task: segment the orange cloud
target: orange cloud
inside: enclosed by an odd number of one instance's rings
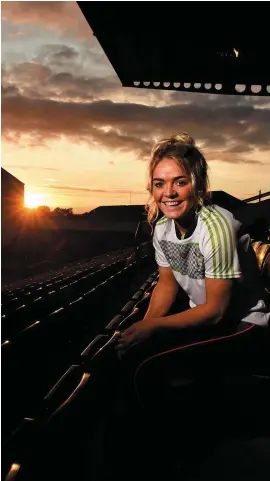
[[[28,139],[28,145],[43,145],[48,141],[65,136],[72,142],[85,142],[97,146],[134,153],[140,159],[148,158],[155,138],[168,135],[175,131],[187,130],[196,138],[202,139],[207,148],[212,150],[206,157],[210,160],[222,160],[228,162],[245,162],[258,163],[258,160],[246,160],[243,154],[250,153],[254,147],[261,149],[269,149],[269,132],[267,127],[270,120],[270,112],[266,110],[253,111],[253,107],[247,107],[234,109],[230,106],[219,115],[212,116],[209,107],[201,107],[196,104],[157,107],[128,103],[115,103],[108,100],[93,101],[88,103],[78,102],[65,102],[40,99],[30,99],[17,94],[13,96],[4,96],[2,102],[2,130],[3,138],[7,141],[19,142],[24,135],[24,143]],[[244,114],[248,123],[244,127],[238,121]],[[228,140],[234,140],[238,148],[231,147]],[[252,130],[248,129],[252,123]]]
[[[40,61],[22,63],[13,67],[3,69],[2,80],[2,132],[4,140],[19,143],[23,139],[24,144],[34,147],[44,145],[49,141],[65,137],[71,142],[85,142],[92,146],[100,146],[113,150],[120,150],[134,154],[141,160],[149,158],[151,148],[156,138],[161,138],[182,130],[188,131],[195,139],[200,141],[208,160],[220,160],[225,162],[259,164],[259,160],[250,156],[254,150],[270,150],[269,126],[270,122],[270,110],[267,106],[267,100],[242,97],[235,104],[235,97],[213,96],[202,94],[185,94],[173,93],[168,97],[169,103],[165,104],[157,92],[151,92],[152,103],[148,103],[149,97],[147,92],[144,103],[142,97],[136,99],[136,89],[128,89],[135,94],[129,101],[114,101],[108,100],[123,90],[115,76],[97,78],[80,74],[73,65],[79,54],[75,49],[62,45],[47,47],[45,58],[51,60],[45,65]],[[63,68],[62,72],[56,71],[59,61]],[[66,67],[71,70],[65,72]]]
[[[15,24],[34,24],[43,26],[49,29],[57,30],[63,34],[69,34],[69,36],[73,36],[91,39],[92,35],[92,31],[82,13],[76,2],[62,1],[1,1],[1,7],[2,19],[3,19]]]
[[[55,190],[62,190],[74,193],[78,195],[85,192],[90,193],[104,193],[113,195],[116,194],[136,194],[138,195],[147,194],[147,191],[140,191],[128,189],[95,189],[84,187],[73,186],[67,185],[46,185],[42,186],[48,188]]]

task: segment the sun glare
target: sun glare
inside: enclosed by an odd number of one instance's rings
[[[24,204],[25,202],[25,207],[30,208],[36,208],[41,205],[42,205],[43,199],[43,195],[38,193],[25,192],[25,197]]]

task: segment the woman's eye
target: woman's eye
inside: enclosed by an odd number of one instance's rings
[[[185,186],[186,184],[186,182],[184,181],[180,181],[176,182],[176,185],[181,186]]]
[[[155,187],[159,188],[162,187],[163,184],[161,183],[155,183],[154,186]]]

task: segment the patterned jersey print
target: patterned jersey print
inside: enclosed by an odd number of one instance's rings
[[[160,245],[163,251],[168,262],[173,270],[178,272],[182,275],[187,275],[193,279],[204,279],[205,275],[204,260],[203,256],[200,251],[199,247],[199,243],[191,243],[183,245],[176,244],[170,241],[160,240]]]

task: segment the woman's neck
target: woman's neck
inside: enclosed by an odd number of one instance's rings
[[[197,218],[194,207],[187,214],[186,216],[180,219],[175,219],[175,222],[176,228],[181,237],[184,238],[188,232],[188,237],[192,234],[196,227],[197,223]]]

